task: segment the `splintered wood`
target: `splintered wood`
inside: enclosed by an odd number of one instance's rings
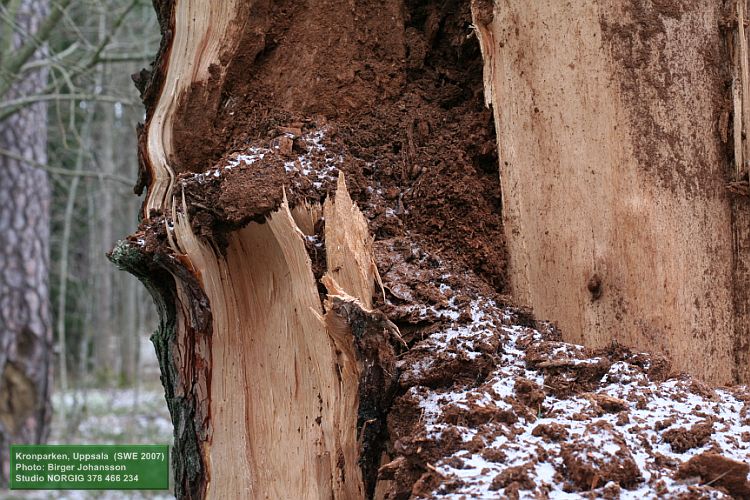
[[[334,310],[334,304],[344,303],[366,315],[371,306],[375,275],[366,221],[350,199],[342,176],[335,197],[326,202],[326,242],[330,267],[326,283],[330,294],[324,314],[300,226],[310,231],[321,211],[319,206],[296,207],[293,214],[286,202],[263,223],[253,223],[229,235],[229,245],[224,255],[194,235],[184,209],[177,213],[173,234],[180,250],[198,270],[213,313],[210,401],[211,436],[206,450],[209,480],[206,495],[211,498],[364,498],[364,487],[360,469],[357,427],[360,369],[347,313]]]
[[[335,198],[330,198],[325,202],[323,211],[326,223],[325,230],[326,252],[328,276],[336,282],[340,288],[350,295],[357,298],[369,310],[372,306],[373,287],[377,276],[377,271],[372,254],[372,243],[365,218],[350,198],[346,185],[343,173],[340,173]]]

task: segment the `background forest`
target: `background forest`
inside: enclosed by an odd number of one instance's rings
[[[150,0],[64,0],[49,2],[36,0],[3,0],[0,8],[0,242],[0,336],[5,351],[0,362],[5,374],[0,386],[0,428],[3,442],[20,442],[12,434],[12,418],[2,413],[21,399],[7,375],[12,366],[23,366],[24,336],[27,332],[40,346],[27,361],[35,366],[52,365],[51,416],[47,413],[49,443],[171,443],[171,426],[158,377],[158,366],[148,337],[156,321],[150,296],[131,275],[118,271],[105,257],[118,238],[133,231],[141,200],[132,194],[137,175],[136,126],[145,114],[130,75],[149,65],[159,45],[160,33]],[[91,495],[70,493],[73,498]],[[35,179],[24,184],[18,179]],[[48,203],[48,220],[43,213]]]

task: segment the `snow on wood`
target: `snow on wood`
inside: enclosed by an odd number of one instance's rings
[[[617,347],[596,351],[560,341],[554,330],[520,326],[517,313],[480,297],[470,302],[471,319],[463,323],[454,321],[415,346],[398,365],[403,370],[400,383],[407,390],[395,407],[419,407],[420,415],[403,436],[394,436],[409,462],[420,458],[424,463],[424,496],[443,498],[580,498],[583,492],[591,492],[593,498],[657,498],[684,493],[719,498],[748,494],[750,485],[721,477],[728,465],[744,468],[747,481],[747,462],[750,457],[750,395],[744,387],[713,389],[685,375],[671,377],[665,360]],[[461,374],[454,367],[457,360],[473,360],[490,352],[496,363],[490,372],[454,385],[440,386],[442,373]],[[713,474],[698,476],[687,464],[697,455],[712,463],[727,462]],[[442,317],[451,317],[451,309],[438,311]]]

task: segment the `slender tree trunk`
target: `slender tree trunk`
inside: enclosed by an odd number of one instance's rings
[[[8,446],[12,443],[37,443],[46,440],[51,409],[50,398],[52,346],[48,280],[49,262],[49,216],[50,190],[46,172],[27,163],[3,156],[0,160],[0,233],[4,238],[0,250],[0,460],[3,481],[7,480]],[[0,146],[34,162],[47,164],[46,103],[36,103],[25,108],[0,124]],[[34,32],[47,10],[47,1],[25,0],[20,3],[15,22],[20,33]],[[6,96],[10,99],[33,95],[46,85],[46,69],[35,69],[24,74]],[[12,46],[20,46],[22,35],[15,31]]]
[[[99,249],[94,256],[95,267],[99,269],[99,294],[97,299],[99,311],[97,332],[93,339],[94,343],[94,355],[104,380],[112,380],[120,375],[122,357],[117,355],[121,328],[115,324],[117,316],[116,292],[114,286],[115,279],[112,273],[106,271],[107,263],[104,255],[115,239],[115,223],[113,209],[113,192],[108,189],[99,189],[97,208],[100,231]],[[113,103],[96,103],[95,107],[103,116],[103,126],[98,135],[99,145],[97,159],[101,170],[106,173],[114,173],[114,162]],[[101,11],[98,24],[98,37],[101,41],[108,36],[107,13]],[[97,86],[103,88],[106,66],[101,66],[97,74]]]
[[[101,294],[98,299],[99,306],[101,311],[100,320],[100,326],[94,339],[94,355],[106,373],[107,377],[113,380],[119,377],[123,358],[119,353],[121,326],[117,325],[119,306],[118,300],[119,294],[115,288],[115,278],[113,274],[106,271],[107,262],[104,256],[108,248],[114,240],[115,228],[113,193],[110,189],[100,189],[98,206],[100,229],[100,243],[96,256],[96,265],[100,270],[100,286]],[[112,172],[114,168],[114,154],[113,133],[104,133],[100,135],[101,144],[99,158],[100,168],[106,172]],[[112,106],[104,104],[105,108],[101,110],[104,116],[105,130],[111,130],[112,122]]]
[[[57,320],[57,333],[60,352],[59,368],[60,386],[63,393],[67,393],[68,387],[68,354],[66,328],[66,311],[67,287],[69,272],[70,244],[76,200],[81,177],[74,176],[69,184],[63,220],[63,232],[60,247],[58,308]],[[80,149],[77,156],[74,172],[79,173],[83,167],[85,146]],[[86,124],[83,128],[83,135],[87,136],[90,120],[87,116]],[[61,411],[64,420],[64,407]]]

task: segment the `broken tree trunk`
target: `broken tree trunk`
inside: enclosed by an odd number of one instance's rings
[[[486,268],[489,281],[500,288],[503,269],[495,167],[490,115],[481,108],[481,63],[476,40],[466,41],[471,32],[468,3],[404,8],[401,1],[389,1],[375,9],[342,1],[328,5],[194,0],[179,0],[158,5],[164,40],[152,71],[135,76],[147,108],[147,120],[140,132],[141,188],[148,188],[139,231],[114,249],[111,259],[140,278],[153,293],[161,314],[161,326],[153,338],[162,368],[162,378],[175,428],[175,476],[177,497],[365,498],[375,495],[377,472],[385,446],[386,411],[395,390],[395,348],[404,344],[397,329],[378,308],[384,305],[368,226],[382,236],[405,236],[404,205],[421,196],[425,208],[413,211],[407,226],[433,229],[437,245],[448,241],[471,242],[462,256],[472,266]],[[359,198],[374,197],[366,219],[352,202],[342,172],[348,172]],[[446,167],[434,153],[445,142],[455,162]],[[425,69],[429,51],[448,54],[437,67]],[[384,180],[368,190],[363,172],[376,170]],[[424,187],[418,182],[431,163],[437,167]],[[476,236],[473,220],[482,219],[488,235]],[[358,112],[369,124],[343,118]],[[444,195],[456,202],[442,206]]]
[[[162,322],[153,337],[175,431],[174,472],[178,498],[404,498],[467,487],[466,493],[537,488],[539,494],[564,488],[597,489],[585,463],[569,474],[559,450],[549,454],[545,480],[475,482],[450,479],[454,452],[485,453],[502,463],[494,437],[528,435],[522,427],[545,416],[545,390],[561,398],[601,389],[620,380],[663,379],[669,366],[614,346],[604,354],[561,344],[549,327],[545,335],[529,327],[536,324],[528,315],[504,307],[505,265],[497,150],[492,115],[484,106],[483,62],[468,2],[256,1],[168,0],[157,4],[164,40],[153,69],[134,76],[147,108],[147,121],[138,133],[141,176],[137,191],[147,188],[139,230],[113,250],[111,260],[139,277],[154,295]],[[655,478],[674,472],[678,461],[663,462],[652,452],[647,462]],[[611,477],[625,488],[638,484],[640,471],[630,460],[625,475]],[[582,400],[625,409],[630,403],[586,394]],[[496,35],[486,29],[481,35],[489,71],[493,66],[486,41]],[[739,402],[726,394],[729,419],[741,410]],[[573,421],[585,414],[579,401],[570,407]],[[610,423],[601,432],[621,443]],[[599,435],[579,424],[574,434]],[[443,411],[439,404],[470,398]]]
[[[220,186],[224,193],[204,189],[202,154],[229,154],[211,143],[212,118],[194,124],[195,113],[216,113],[228,103],[218,101],[231,69],[254,59],[263,48],[269,5],[229,2],[179,1],[161,4],[160,15],[165,38],[155,69],[142,88],[149,115],[141,134],[140,157],[148,191],[140,234],[116,247],[110,258],[145,281],[160,307],[162,323],[154,337],[175,428],[176,496],[196,498],[362,498],[372,495],[380,459],[385,406],[391,395],[395,374],[393,341],[399,330],[371,307],[377,276],[366,220],[350,199],[342,173],[335,192],[323,204],[286,200],[284,172],[269,162],[257,168],[268,178],[238,168],[238,188],[226,208],[221,199],[233,186]],[[324,276],[317,276],[327,289],[319,293],[310,252],[316,252],[316,244],[324,253]],[[214,206],[227,211],[208,223],[205,218]],[[316,233],[324,215],[325,230]],[[191,143],[199,134],[205,143]],[[209,175],[221,178],[221,168]],[[245,155],[237,160],[252,164]]]
[[[678,368],[715,383],[750,382],[750,192],[747,188],[748,62],[745,0],[676,2],[578,0],[573,2],[511,0],[499,3],[475,1],[472,8],[484,55],[486,100],[495,112],[503,193],[503,215],[509,255],[509,283],[516,299],[534,308],[537,315],[557,322],[567,340],[601,347],[613,342],[666,353]]]
[[[176,422],[177,497],[316,498],[364,498],[366,491],[372,492],[379,459],[384,410],[394,383],[395,359],[391,338],[399,331],[371,307],[376,275],[366,221],[350,200],[342,174],[336,194],[326,202],[325,248],[328,272],[321,278],[327,289],[322,305],[305,242],[309,236],[302,232],[320,217],[320,207],[304,206],[291,209],[286,199],[260,223],[254,222],[229,234],[221,249],[197,237],[190,223],[186,201],[172,207],[174,226],[167,231],[169,248],[145,249],[154,261],[144,260],[144,245],[123,242],[111,253],[114,261],[139,276],[150,287],[161,307],[162,325],[154,340],[160,356],[170,409]]]

